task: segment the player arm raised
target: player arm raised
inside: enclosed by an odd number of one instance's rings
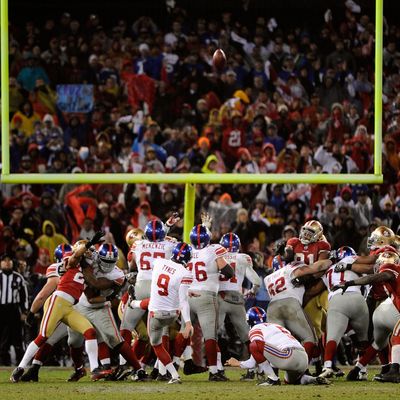
[[[81,261],[82,257],[90,248],[96,244],[100,243],[104,239],[102,239],[105,234],[105,233],[101,231],[97,231],[94,235],[87,243],[81,243],[76,250],[74,250],[72,254],[68,259],[68,260],[67,264],[65,268],[68,269],[77,267],[77,266]]]

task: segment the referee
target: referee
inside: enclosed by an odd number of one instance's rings
[[[24,354],[22,343],[22,321],[25,317],[28,307],[28,295],[26,282],[22,275],[13,270],[14,262],[10,255],[5,254],[0,257],[0,351],[0,365],[11,365],[10,352],[10,346],[14,346],[16,354],[17,364]]]

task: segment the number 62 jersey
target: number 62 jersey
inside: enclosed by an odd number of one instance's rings
[[[293,298],[297,299],[302,304],[305,291],[304,286],[296,287],[291,282],[294,277],[293,274],[296,269],[305,265],[304,263],[293,262],[285,266],[269,275],[264,278],[265,285],[270,297],[271,301],[270,302],[287,298]]]

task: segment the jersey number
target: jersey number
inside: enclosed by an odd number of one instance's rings
[[[170,279],[170,275],[160,274],[157,283],[158,289],[159,287],[158,294],[161,296],[168,296],[168,287]]]
[[[207,274],[206,270],[200,269],[205,267],[205,263],[201,261],[199,261],[195,263],[190,263],[188,264],[188,268],[191,272],[194,267],[195,275],[195,277],[198,282],[202,282],[207,280]]]
[[[241,132],[238,130],[232,130],[229,135],[228,141],[228,145],[231,147],[240,147],[241,145]]]
[[[333,285],[332,279],[332,275],[333,271],[331,268],[327,273],[329,289],[331,289]],[[341,271],[340,274],[340,284],[344,282],[345,282],[344,275],[344,271]]]
[[[237,263],[233,262],[230,264],[234,271],[234,276],[231,278],[230,279],[224,276],[225,275],[220,275],[219,280],[224,282],[228,281],[232,283],[237,283],[236,270],[235,272],[236,264]]]
[[[151,260],[145,259],[149,257],[154,258],[165,258],[165,253],[159,252],[158,252],[153,253],[153,255],[149,252],[143,252],[140,257],[139,265],[141,270],[151,270],[151,265],[150,261]]]
[[[270,284],[269,284],[267,288],[270,295],[272,297],[279,293],[280,293],[286,290],[285,282],[285,278],[283,277],[279,277],[281,278],[276,279],[276,281]]]
[[[314,263],[314,254],[309,254],[307,255],[308,259],[308,263],[305,262],[305,255],[302,253],[296,253],[295,256],[295,261],[298,261],[302,263],[306,263],[306,264],[310,265]]]
[[[82,285],[84,285],[85,281],[84,280],[83,274],[81,272],[77,272],[74,276],[73,281],[74,281]]]

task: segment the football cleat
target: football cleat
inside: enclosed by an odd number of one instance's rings
[[[156,381],[168,381],[171,379],[168,376],[168,374],[163,375],[159,373],[156,379]]]
[[[207,380],[214,382],[226,382],[227,380],[227,378],[226,377],[222,375],[218,372],[214,374],[210,372],[209,375],[209,379]]]
[[[10,381],[14,383],[18,383],[21,378],[24,372],[24,368],[20,367],[18,367],[14,369],[10,377]]]
[[[184,364],[183,371],[185,375],[189,375],[207,372],[207,368],[205,367],[199,366],[195,364],[194,363],[192,359],[189,359],[184,362]]]
[[[218,370],[218,372],[217,372],[224,380],[225,381],[229,381],[229,379],[225,374],[225,370]]]
[[[382,381],[382,375],[385,374],[390,371],[390,364],[386,364],[381,367],[381,369],[380,373],[375,375],[372,380],[375,381]]]
[[[171,378],[168,382],[168,384],[182,384],[182,382],[180,378],[179,377],[177,378]]]
[[[38,382],[39,380],[39,373],[40,365],[36,364],[32,364],[32,365],[24,375],[23,374],[20,380],[23,382]]]
[[[114,372],[110,369],[95,368],[92,372],[91,370],[91,380],[94,381],[95,381],[106,378],[107,377],[113,373]]]
[[[344,371],[339,368],[335,366],[332,367],[332,368],[334,371],[335,376],[339,378],[339,377],[343,377],[345,375]]]
[[[274,380],[268,377],[267,380],[264,381],[257,384],[257,386],[272,386],[281,385],[281,381],[278,379],[279,380]]]
[[[152,380],[156,380],[157,377],[159,373],[159,370],[157,368],[153,368],[153,369],[150,374],[149,376]]]
[[[130,366],[126,364],[122,365],[119,365],[114,372],[114,374],[115,380],[120,381],[122,381],[126,379],[132,372],[132,370]]]
[[[139,369],[134,375],[133,377],[132,375],[132,380],[139,382],[145,381],[149,380],[149,376],[148,375],[144,369]]]
[[[240,380],[243,381],[251,381],[255,379],[255,372],[251,370],[247,370],[247,372],[241,376]]]
[[[76,382],[80,380],[82,378],[87,375],[86,369],[83,367],[76,369],[75,370],[67,381],[68,382]]]
[[[330,378],[334,376],[334,371],[333,369],[328,367],[324,367],[321,374],[320,373],[319,377],[324,378]]]
[[[315,380],[314,384],[317,385],[330,385],[330,380],[329,382],[326,378],[319,376],[315,378]]]
[[[400,383],[400,373],[395,371],[392,371],[392,370],[384,374],[381,374],[381,377],[380,382],[385,382]]]

